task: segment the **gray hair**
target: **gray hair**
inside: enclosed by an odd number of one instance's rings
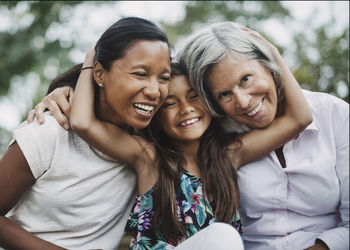
[[[268,45],[250,33],[242,29],[243,27],[236,23],[232,22],[223,22],[209,25],[196,32],[187,39],[177,55],[178,61],[186,67],[189,75],[189,80],[192,86],[197,92],[201,99],[213,116],[218,117],[222,117],[224,113],[215,102],[207,86],[207,76],[211,67],[222,60],[226,56],[235,53],[241,54],[245,56],[249,59],[255,59],[262,65],[271,71],[276,86],[278,99],[282,99],[282,85],[280,81],[280,69]]]

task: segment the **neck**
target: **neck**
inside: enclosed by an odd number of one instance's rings
[[[98,119],[104,121],[112,123],[122,128],[126,128],[126,124],[121,120],[116,112],[107,104],[105,96],[103,91],[99,91],[98,97],[95,101],[95,114]]]
[[[190,172],[198,177],[200,177],[200,173],[199,169],[197,165],[197,161],[196,161],[198,149],[200,144],[199,140],[194,140],[196,141],[188,141],[180,143],[177,143],[178,146],[185,160],[185,165],[182,167],[186,170]]]

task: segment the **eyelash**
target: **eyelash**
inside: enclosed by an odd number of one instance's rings
[[[246,75],[245,75],[241,78],[240,83],[240,84],[244,85],[245,84],[250,80],[248,79],[252,76],[248,74]]]
[[[227,91],[220,93],[218,96],[219,100],[220,100],[226,97],[230,94],[231,94],[231,91]]]
[[[142,77],[147,76],[147,74],[143,72],[134,72],[133,74],[137,76],[141,76]]]

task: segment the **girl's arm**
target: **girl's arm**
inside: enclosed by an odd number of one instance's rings
[[[277,62],[281,69],[281,80],[284,85],[285,95],[285,99],[284,114],[280,117],[276,118],[268,127],[261,129],[254,129],[247,133],[238,136],[238,139],[240,139],[241,143],[236,142],[231,146],[236,149],[232,151],[231,159],[233,162],[234,166],[238,168],[244,164],[250,162],[270,153],[283,145],[292,139],[298,136],[312,121],[312,113],[298,83],[291,72],[276,48],[269,43],[254,31],[254,35],[261,39],[266,43],[268,43],[274,55]]]
[[[112,123],[101,121],[96,118],[94,110],[94,92],[93,71],[91,68],[82,70],[78,79],[71,108],[70,117],[70,123],[73,130],[83,139],[97,149],[111,157],[119,161],[132,166],[138,171],[138,166],[143,164],[136,164],[140,161],[146,161],[150,157],[148,149],[146,152],[145,148],[149,148],[145,140],[130,134]],[[96,63],[94,61],[95,49],[89,51],[84,62],[83,67],[96,67]]]
[[[65,249],[58,246],[37,237],[24,229],[14,222],[4,216],[14,207],[26,190],[30,188],[35,183],[35,179],[23,154],[17,143],[15,141],[8,149],[0,161],[0,238],[0,247],[7,249],[53,249]]]

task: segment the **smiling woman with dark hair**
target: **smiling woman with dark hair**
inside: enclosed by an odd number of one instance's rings
[[[14,131],[12,143],[0,162],[0,246],[9,249],[117,249],[123,234],[128,213],[134,197],[136,180],[134,172],[122,164],[108,157],[90,146],[72,131],[64,130],[51,115],[45,114],[46,122],[43,126],[36,122],[22,125]],[[105,86],[95,88],[96,97],[94,106],[99,119],[124,128],[145,128],[168,93],[167,83],[170,77],[170,55],[167,37],[155,24],[140,18],[124,18],[115,23],[103,33],[96,46],[96,59],[101,67],[100,71],[105,79]],[[79,64],[66,72],[53,81],[53,86],[66,85],[74,86],[81,72],[91,71],[91,65]],[[151,72],[147,79],[133,81],[121,77],[124,72],[131,70],[130,65],[135,66],[141,63]],[[132,48],[137,51],[134,56],[126,59],[128,64],[117,65],[119,60]],[[153,110],[145,110],[141,104],[150,100],[153,104]],[[147,46],[134,46],[135,42],[141,40],[146,41]]]

